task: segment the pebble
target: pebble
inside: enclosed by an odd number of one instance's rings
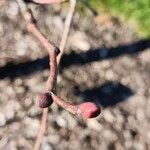
[[[90,48],[91,47],[88,41],[87,40],[86,34],[83,32],[81,32],[77,31],[79,32],[75,32],[73,36],[71,37],[70,42],[73,48],[74,49],[78,49],[84,51],[88,51]]]
[[[63,31],[64,25],[62,18],[59,16],[54,16],[53,18],[53,22],[56,27],[61,31]]]
[[[101,131],[103,128],[101,124],[95,119],[89,120],[91,119],[87,120],[87,126],[91,129],[97,131]]]
[[[114,78],[114,72],[112,70],[108,69],[105,74],[105,78],[108,80],[113,80]]]
[[[59,144],[59,143],[61,139],[60,140],[61,137],[57,134],[50,134],[48,138],[50,143],[55,144],[53,145]]]
[[[6,106],[4,108],[3,112],[5,112],[5,117],[7,121],[12,120],[14,119],[15,115],[14,105],[13,101],[8,101],[10,102],[7,102]]]
[[[136,111],[136,117],[139,122],[143,122],[145,118],[145,116],[144,112],[142,108],[138,108]]]
[[[31,97],[26,97],[24,101],[24,106],[26,107],[30,107],[32,105],[32,101]]]
[[[112,123],[113,123],[114,119],[114,117],[110,111],[111,110],[106,110],[108,109],[104,110],[103,115],[104,118],[107,122]]]
[[[4,28],[3,24],[0,24],[0,36],[3,32]]]
[[[38,131],[40,124],[39,120],[35,119],[32,119],[28,117],[27,117],[23,120],[24,126],[25,124],[24,133],[26,138],[32,138],[37,136]]]
[[[140,60],[141,58],[142,63],[149,63],[150,61],[149,62],[150,58],[150,50],[148,49],[144,51],[139,55]]]
[[[141,142],[137,141],[136,140],[133,144],[133,149],[140,150],[145,150],[146,148]]]
[[[44,138],[41,146],[41,150],[53,150],[53,148],[50,144],[49,142],[48,144],[48,139]]]
[[[24,40],[22,39],[16,43],[16,47],[15,50],[16,48],[16,53],[18,56],[22,56],[26,54],[26,52],[28,49],[28,43]]]
[[[35,105],[33,106],[29,109],[28,114],[29,116],[34,117],[41,114],[42,113],[42,109],[41,109]]]
[[[3,136],[0,141],[0,150],[3,150],[6,145],[7,145],[8,141],[8,137]]]
[[[4,126],[6,123],[6,119],[4,114],[2,113],[0,113],[0,127]]]
[[[67,122],[65,118],[63,118],[60,114],[57,118],[56,116],[56,122],[60,127],[65,128],[67,127]]]
[[[14,18],[18,15],[19,11],[18,4],[14,1],[12,1],[7,4],[9,4],[8,7],[7,12],[6,10],[7,15],[10,19]]]
[[[11,141],[8,143],[7,144],[5,148],[7,150],[17,150],[17,145],[15,141]]]
[[[124,150],[124,149],[121,144],[122,143],[116,142],[115,143],[115,150]]]
[[[117,136],[116,136],[115,132],[114,132],[111,130],[107,129],[103,131],[102,136],[109,141],[113,141],[117,140]]]
[[[131,140],[126,140],[124,144],[124,145],[126,149],[130,149],[131,148],[133,144]]]
[[[76,121],[74,117],[73,119],[73,115],[65,111],[63,111],[61,115],[67,120],[67,123],[68,127],[67,125],[68,129],[73,130],[77,125],[77,121]]]

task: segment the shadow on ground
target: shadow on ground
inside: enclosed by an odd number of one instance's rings
[[[137,42],[127,45],[125,45],[119,46],[115,48],[112,48],[108,49],[104,47],[102,48],[93,49],[86,52],[82,52],[79,54],[74,53],[76,52],[72,52],[68,55],[64,55],[63,59],[62,60],[62,68],[69,67],[71,65],[81,65],[95,61],[99,61],[101,60],[115,58],[124,55],[130,55],[135,54],[144,50],[150,47],[150,41],[149,39],[147,40],[141,40]]]
[[[129,55],[135,54],[144,50],[150,47],[150,40],[148,39],[144,40],[141,40],[131,44],[127,45],[119,46],[115,48],[109,48],[111,49],[103,48],[92,49],[86,52],[82,52],[78,54],[72,51],[70,54],[66,55],[64,55],[62,59],[61,66],[62,70],[67,67],[71,66],[72,65],[82,65],[96,61],[100,61],[101,60],[115,58],[126,54]],[[36,72],[44,70],[49,68],[49,60],[48,56],[45,56],[45,57],[37,59],[37,60],[25,62],[26,63],[15,64],[14,62],[10,62],[3,67],[0,68],[0,79],[2,79],[6,77],[8,77],[12,79],[17,77],[25,75],[29,75]]]
[[[84,91],[80,91],[78,86],[74,88],[74,93],[75,95],[80,97],[82,100],[87,101],[92,101],[92,100],[98,104],[104,107],[114,106],[115,105],[120,102],[127,100],[128,98],[134,94],[134,92],[128,87],[118,82],[114,82],[110,81],[112,82],[107,82],[99,87],[95,87],[91,89],[87,89]]]
[[[70,54],[66,55],[63,56],[61,64],[62,71],[63,69],[72,65],[82,65],[96,61],[100,61],[101,60],[115,58],[124,55],[130,55],[135,54],[144,50],[150,47],[150,39],[145,39],[147,40],[141,40],[131,44],[119,46],[115,48],[106,49],[108,48],[102,48],[92,49],[86,52],[82,52],[78,54],[72,51]],[[88,89],[84,91],[80,91],[78,86],[75,90],[75,94],[85,99],[93,99],[98,103],[104,107],[112,106],[122,101],[124,101],[128,98],[134,94],[134,92],[128,87],[121,84],[117,82],[108,82],[101,86],[96,88],[90,89]],[[0,79],[4,79],[4,78],[8,77],[12,79],[21,76],[29,75],[33,73],[41,71],[46,69],[49,68],[49,60],[47,55],[46,57],[38,59],[33,61],[29,61],[25,63],[15,64],[14,62],[10,62],[3,67],[0,68]]]

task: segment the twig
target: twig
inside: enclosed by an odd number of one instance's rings
[[[26,5],[23,0],[17,0],[18,3],[22,14],[25,20],[26,20],[27,26],[28,31],[30,32],[38,39],[48,52],[50,57],[50,74],[47,85],[47,91],[55,91],[56,85],[57,70],[56,55],[55,50],[54,52],[55,47],[50,43],[48,41],[40,32],[37,28],[34,23],[31,15],[27,9]],[[63,53],[66,42],[67,37],[68,35],[71,22],[75,7],[76,1],[77,0],[70,0],[70,7],[65,23],[65,27],[62,38],[60,46],[61,51],[62,51],[57,60],[58,64],[59,64],[61,57]],[[48,108],[47,108],[43,109],[43,110],[41,122],[40,129],[35,143],[34,150],[39,150],[43,137],[44,133],[46,129],[46,124],[48,113]],[[39,2],[44,2],[44,0],[40,1],[36,1]],[[53,1],[51,1],[51,2],[55,2]],[[48,3],[48,0],[47,1]],[[55,1],[56,2],[56,0]]]
[[[42,4],[46,4],[59,3],[67,0],[30,0],[36,3]]]
[[[65,23],[64,31],[63,32],[62,39],[60,45],[60,53],[57,58],[57,66],[59,66],[60,61],[63,54],[66,43],[67,38],[69,31],[71,22],[75,8],[76,4],[76,0],[70,0],[70,7]],[[48,115],[48,108],[45,108],[43,111],[41,124],[41,128],[39,133],[37,137],[37,139],[35,143],[34,150],[39,150],[43,137],[46,127],[46,121],[47,121],[46,119]],[[48,81],[48,85],[52,86],[51,85],[50,81],[51,81],[49,77]],[[52,88],[48,87],[49,90]],[[51,78],[53,77],[51,76],[50,76]]]
[[[71,113],[75,115],[78,114],[76,115],[80,116],[85,119],[89,119],[97,117],[101,112],[101,108],[99,106],[92,102],[86,102],[82,103],[79,105],[72,104],[67,101],[64,100],[56,95],[52,92],[50,92],[51,96],[53,100],[54,101],[60,106]]]
[[[55,47],[50,43],[48,41],[39,31],[33,22],[31,14],[28,11],[25,3],[21,0],[17,0],[18,3],[22,14],[27,23],[27,27],[28,31],[32,33],[32,34],[38,38],[41,43],[47,50],[49,54],[50,58],[50,77],[49,75],[47,90],[50,91],[54,91],[56,83],[57,72],[56,55],[55,50],[54,52]],[[41,122],[40,129],[38,134],[37,139],[35,143],[34,150],[38,150],[40,147],[43,137],[44,133],[46,129],[46,125],[48,113],[48,108],[47,108],[43,109],[43,110]]]
[[[58,48],[51,44],[48,40],[37,28],[33,21],[32,15],[29,12],[23,0],[17,0],[18,3],[22,14],[27,24],[27,28],[29,32],[30,32],[38,39],[48,52],[49,54],[50,69],[50,73],[47,84],[46,93],[40,95],[40,102],[41,102],[40,106],[46,109],[43,109],[42,117],[41,122],[40,129],[34,146],[34,150],[39,150],[43,139],[44,133],[46,129],[46,125],[48,113],[48,108],[44,107],[49,107],[52,103],[53,101],[57,103],[60,106],[72,113],[75,114],[82,116],[84,118],[89,119],[95,117],[99,115],[101,111],[100,107],[95,104],[91,102],[86,102],[79,105],[70,104],[70,103],[62,99],[55,95],[56,86],[57,74],[57,65],[58,67],[65,47],[68,35],[70,28],[71,22],[75,8],[76,4],[76,0],[70,0],[70,6],[68,14],[65,23],[65,25],[60,46],[60,51],[61,49],[59,56],[58,53]],[[50,0],[38,0],[40,2],[50,2]],[[62,0],[57,0],[57,2],[60,1],[64,1]],[[57,54],[58,55],[57,59],[56,58]],[[51,1],[52,2],[54,2],[54,0]]]
[[[64,50],[66,43],[68,35],[69,32],[72,19],[75,9],[76,4],[76,0],[70,0],[70,6],[68,14],[66,19],[63,33],[62,38],[61,40],[59,50],[60,48],[60,53],[57,58],[57,62],[58,66],[59,66],[61,59],[62,56],[64,52]]]

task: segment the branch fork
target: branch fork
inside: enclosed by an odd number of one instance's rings
[[[86,102],[79,105],[72,104],[65,100],[64,100],[56,95],[52,92],[47,92],[43,94],[41,94],[39,95],[39,99],[40,101],[39,106],[42,108],[49,107],[53,102],[53,101],[66,110],[75,115],[77,115],[83,117],[84,119],[88,119],[97,117],[101,112],[101,110],[99,106],[98,106],[94,103],[90,102]]]
[[[33,20],[33,18],[26,5],[24,1],[25,0],[16,0],[20,8],[20,10],[26,22],[28,31],[34,35],[41,43],[46,50],[47,50],[49,55],[50,69],[50,74],[47,83],[46,91],[44,94],[40,94],[39,97],[39,107],[44,108],[43,110],[40,128],[33,150],[39,150],[41,145],[45,130],[46,130],[46,125],[48,114],[48,107],[54,102],[56,103],[63,108],[73,114],[76,115],[83,117],[84,119],[88,119],[96,117],[101,113],[101,108],[94,103],[90,102],[86,102],[79,105],[75,105],[68,102],[68,101],[64,100],[56,95],[56,91],[57,71],[59,65],[63,54],[71,24],[72,19],[76,4],[76,0],[70,0],[70,6],[67,17],[66,18],[65,25],[63,33],[61,42],[59,48],[58,48],[51,43],[49,41],[39,30],[36,26]],[[66,0],[30,0],[32,1],[41,4],[48,4],[62,2]]]

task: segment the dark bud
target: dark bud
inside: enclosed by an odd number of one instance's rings
[[[52,98],[50,93],[45,93],[43,94],[39,94],[39,107],[41,108],[45,108],[50,106],[53,102]]]
[[[58,47],[55,47],[54,50],[57,56],[59,56],[57,55],[61,52],[60,51]]]

